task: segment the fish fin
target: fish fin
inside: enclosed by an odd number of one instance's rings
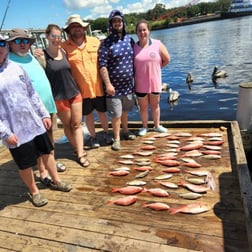
[[[112,188],[112,192],[117,192],[118,190],[118,188]]]

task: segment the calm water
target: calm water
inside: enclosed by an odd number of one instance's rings
[[[163,83],[168,83],[170,87],[180,93],[180,97],[176,105],[171,107],[167,101],[168,93],[162,93],[160,107],[161,105],[161,120],[235,120],[238,100],[239,84],[252,81],[252,16],[210,22],[151,32],[151,36],[160,40],[166,45],[171,56],[171,63],[163,69],[162,75],[163,79]],[[215,65],[227,72],[229,76],[225,79],[218,81],[217,85],[214,85],[211,79],[212,72]],[[192,73],[194,80],[190,91],[185,81],[188,72]],[[136,107],[129,115],[129,120],[140,120],[139,113]]]

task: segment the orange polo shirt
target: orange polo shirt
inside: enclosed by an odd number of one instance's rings
[[[69,63],[70,63],[72,74],[80,90],[83,99],[86,98],[94,98],[97,96],[104,96],[103,87],[103,83],[99,73],[98,64],[98,51],[100,43],[98,39],[94,37],[86,36],[86,40],[84,48],[79,48],[70,38],[62,44],[62,48],[66,51]]]

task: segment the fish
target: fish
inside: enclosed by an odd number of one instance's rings
[[[162,161],[169,160],[175,160],[178,158],[175,156],[172,156],[168,157],[157,157],[152,159],[152,161],[158,163]]]
[[[192,142],[199,141],[204,141],[205,140],[204,137],[198,137],[200,136],[196,137],[190,137],[185,140],[188,141],[194,141]]]
[[[143,140],[142,143],[147,144],[154,144],[154,141],[150,140]]]
[[[185,155],[184,153],[182,157],[198,157],[203,155],[202,152],[201,152],[198,150],[193,150],[185,152]]]
[[[145,170],[147,171],[144,171],[136,175],[135,178],[141,178],[145,177],[149,174],[150,170]]]
[[[180,138],[180,137],[175,135],[171,135],[166,138],[169,140],[179,140]]]
[[[224,141],[222,140],[220,141],[208,141],[203,143],[206,145],[210,145],[219,146],[224,144]]]
[[[158,133],[153,135],[152,137],[155,138],[161,138],[170,136],[171,134],[167,132],[163,132],[165,133]]]
[[[157,203],[152,203],[146,204],[148,203],[143,204],[143,206],[141,207],[146,208],[150,208],[150,209],[159,211],[168,210],[170,208],[169,205],[168,205],[164,203],[155,202]]]
[[[216,189],[216,183],[213,175],[210,171],[207,175],[205,181],[206,179],[206,183],[207,187],[208,187],[212,190],[215,191]]]
[[[167,147],[174,148],[178,148],[179,146],[179,144],[172,143],[168,143],[164,145]]]
[[[151,164],[151,162],[149,161],[140,161],[135,163],[137,164],[135,165],[142,166],[147,166]]]
[[[143,141],[153,141],[153,142],[157,139],[154,137],[146,137],[146,139],[145,137]]]
[[[167,187],[167,188],[176,189],[178,188],[178,185],[174,184],[176,183],[165,181],[156,181],[161,185]]]
[[[162,172],[169,173],[178,173],[182,170],[180,168],[174,167],[168,167],[170,168],[163,169]]]
[[[178,140],[169,140],[168,143],[173,144],[179,144],[182,143]]]
[[[207,141],[222,141],[222,137],[209,137],[211,138],[207,138]]]
[[[210,210],[210,209],[209,205],[203,202],[198,202],[198,203],[183,205],[177,208],[169,208],[169,212],[172,216],[173,215],[180,212],[182,213],[193,214],[197,214],[205,212]]]
[[[205,178],[193,177],[189,177],[191,178],[186,178],[186,182],[187,181],[190,183],[199,185],[202,184],[206,184],[206,179]]]
[[[166,159],[168,160],[157,160],[156,162],[161,164],[165,166],[171,166],[169,167],[175,166],[179,166],[180,164],[180,162],[176,160]]]
[[[148,171],[146,170],[150,171],[154,169],[150,166],[140,166],[138,167],[134,167],[133,169],[137,171]]]
[[[129,154],[125,155],[121,155],[120,158],[127,159],[132,159],[135,157],[133,155]]]
[[[168,197],[169,195],[169,193],[163,189],[159,188],[149,188],[151,189],[144,188],[143,192],[149,192],[151,195],[161,197]]]
[[[117,167],[112,169],[115,171],[120,171],[121,170],[126,171],[130,171],[130,168],[125,166],[121,166],[123,167]]]
[[[130,165],[135,163],[131,160],[118,160],[117,162],[121,164]]]
[[[156,146],[152,145],[145,145],[141,147],[141,150],[155,150],[156,148]]]
[[[123,170],[119,170],[110,172],[109,171],[109,175],[118,176],[125,176],[129,174],[129,171]]]
[[[197,163],[194,159],[187,157],[182,157],[178,159],[180,160],[187,163]]]
[[[142,186],[146,185],[146,182],[141,180],[133,180],[131,181],[126,183],[127,185],[132,186]]]
[[[201,157],[208,159],[214,160],[222,158],[221,157],[221,155],[209,154],[208,155],[204,155]]]
[[[166,148],[168,149],[164,149],[162,150],[168,153],[176,153],[180,151],[180,149],[178,148]]]
[[[153,154],[153,151],[137,151],[133,153],[136,155],[143,156],[149,156]]]
[[[129,195],[135,194],[137,193],[141,193],[139,192],[143,191],[143,187],[135,186],[125,186],[127,187],[116,188],[112,188],[112,192],[115,193],[113,192],[118,192],[122,194]]]
[[[168,174],[163,174],[155,177],[152,179],[157,180],[163,180],[171,178],[171,177],[174,175],[170,174],[166,173]]]
[[[221,151],[217,150],[205,150],[201,151],[203,153],[201,154],[208,155],[220,155],[221,153]]]
[[[191,192],[187,193],[179,194],[179,196],[185,199],[192,200],[198,199],[198,198],[202,197],[202,194]]]
[[[193,135],[191,133],[187,132],[178,132],[180,133],[176,133],[175,136],[182,137],[190,137]]]
[[[200,168],[202,165],[196,162],[196,161],[194,162],[189,162],[191,163],[187,162],[181,163],[182,166],[184,166],[192,168]]]
[[[185,170],[183,171],[192,175],[201,176],[205,176],[209,175],[209,172],[205,170],[193,170],[195,171],[189,170]]]
[[[203,147],[206,149],[213,150],[220,150],[223,148],[221,146],[209,145],[205,145],[204,143]]]
[[[159,158],[167,157],[167,158],[171,157],[175,157],[179,154],[177,153],[167,152],[169,153],[165,153],[159,154],[156,156]]]
[[[198,136],[207,137],[222,137],[222,134],[217,132],[207,132],[209,133],[204,133],[198,134]]]
[[[109,199],[108,204],[114,204],[123,206],[127,206],[133,204],[137,201],[137,196],[128,196],[114,200],[110,200]]]
[[[194,192],[199,193],[204,193],[208,191],[209,189],[210,191],[210,188],[206,186],[198,185],[193,184],[185,182],[186,181],[181,180],[178,184],[180,186],[182,186]]]
[[[200,141],[196,141],[191,143],[190,143],[181,147],[180,146],[180,150],[185,151],[187,151],[199,149],[203,147],[203,143]]]

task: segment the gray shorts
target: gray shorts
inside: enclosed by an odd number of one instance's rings
[[[118,118],[122,116],[122,111],[128,112],[132,110],[136,102],[134,94],[130,94],[128,95],[117,97],[106,97],[106,100],[107,110],[112,118]]]

